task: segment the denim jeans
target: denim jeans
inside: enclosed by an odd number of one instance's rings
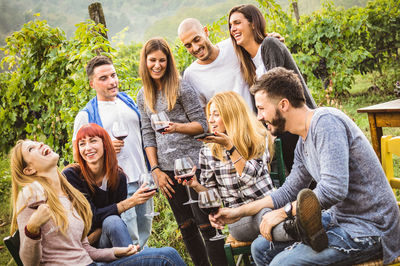
[[[126,225],[119,215],[111,215],[104,219],[102,226],[102,231],[97,247],[100,248],[121,247],[125,247],[132,243],[132,240],[130,236]]]
[[[112,262],[93,262],[88,266],[117,265],[124,265],[147,266],[181,266],[186,265],[176,250],[170,247],[165,247],[163,248],[145,248],[141,251],[133,255],[126,257],[121,258],[116,260]]]
[[[316,252],[309,246],[303,243],[283,242],[269,242],[264,237],[260,236],[252,243],[251,250],[253,258],[257,265],[349,265],[359,263],[382,257],[382,246],[378,237],[363,237],[352,239],[349,234],[344,231],[342,227],[332,222],[331,216],[329,212],[322,212],[322,224],[327,233],[329,242],[328,247],[320,252]]]
[[[144,247],[151,233],[152,221],[152,216],[145,216],[146,213],[150,213],[153,209],[153,199],[151,198],[146,202],[142,204],[136,206],[122,213],[121,216],[127,227],[132,240],[134,244],[138,244],[142,247]],[[128,184],[128,197],[132,196],[136,191],[139,187],[138,182],[132,182]]]

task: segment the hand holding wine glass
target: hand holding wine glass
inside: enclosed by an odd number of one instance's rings
[[[163,110],[162,112],[161,112],[154,114],[151,115],[151,124],[153,129],[160,134],[164,132],[166,128],[168,128],[170,121],[167,115]],[[166,148],[165,153],[169,153],[174,151],[177,149],[175,148],[170,148],[168,144],[168,141],[166,141]]]
[[[196,168],[193,162],[190,158],[186,157],[184,158],[176,159],[174,164],[174,168],[175,176],[182,181],[186,180],[187,181],[188,181],[194,177]],[[186,185],[186,187],[189,199],[187,202],[183,203],[183,205],[191,204],[199,202],[197,200],[193,200],[190,193],[190,189],[188,185]]]
[[[139,184],[141,187],[144,183],[149,189],[146,191],[149,192],[154,191],[158,192],[159,191],[158,186],[159,188],[158,183],[155,179],[151,173],[144,173],[140,175],[139,180]],[[152,217],[156,216],[160,214],[159,212],[154,212],[154,209],[153,209],[151,213],[146,213],[145,216],[149,216]],[[152,207],[154,208],[154,206]]]
[[[40,205],[42,207],[32,215],[30,220],[33,220],[39,227],[48,222],[48,221],[52,216],[51,212],[47,204],[47,195],[42,185],[37,181],[35,181],[23,187],[18,198],[18,206],[25,207],[23,206],[33,209],[38,209]],[[47,234],[57,230],[57,227],[51,226],[49,232],[48,230]]]
[[[21,203],[28,207],[32,209],[36,209],[42,204],[46,203],[47,201],[47,196],[43,187],[38,181],[35,181],[23,187],[20,193],[20,197]]]
[[[208,214],[208,215],[217,213],[222,204],[221,198],[220,197],[216,191],[212,189],[208,190],[199,192],[199,206],[202,210],[203,211]],[[214,237],[210,238],[210,241],[214,241],[225,238],[225,235],[220,234],[218,230],[216,228],[216,234]]]
[[[112,135],[117,139],[121,141],[122,141],[128,136],[129,132],[128,126],[126,125],[120,121],[115,121],[112,126]],[[119,159],[127,158],[127,154],[126,156],[121,149],[121,152],[119,153],[118,154]]]

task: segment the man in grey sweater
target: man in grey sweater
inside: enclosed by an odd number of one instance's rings
[[[231,223],[242,217],[251,215],[266,207],[275,209],[265,215],[260,226],[261,236],[252,243],[252,254],[257,265],[317,265],[337,264],[348,265],[383,257],[385,265],[400,255],[400,216],[396,201],[379,161],[367,139],[351,119],[339,110],[332,108],[309,109],[305,104],[305,100],[300,81],[294,72],[279,67],[271,70],[261,77],[252,89],[258,111],[258,118],[266,123],[272,134],[278,134],[285,130],[300,136],[296,148],[293,169],[283,186],[265,198],[233,209],[224,208],[210,218],[214,226],[219,227],[226,223]],[[318,253],[305,243],[295,243],[291,249],[284,249],[292,243],[275,242],[271,246],[271,229],[289,216],[299,214],[306,217],[308,211],[316,213],[313,209],[300,213],[296,197],[300,191],[308,186],[313,178],[318,184],[313,191],[323,210],[322,215],[322,225],[328,237],[328,247]],[[314,219],[317,225],[321,220]]]

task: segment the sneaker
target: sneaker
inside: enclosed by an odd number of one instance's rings
[[[296,216],[296,226],[299,232],[301,240],[306,244],[310,246],[314,250],[318,252],[323,250],[328,247],[328,238],[326,233],[322,225],[321,214],[321,208],[318,200],[316,196],[312,190],[308,189],[304,189],[299,192],[297,197]]]

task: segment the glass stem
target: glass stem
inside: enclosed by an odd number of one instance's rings
[[[188,195],[190,201],[193,201],[192,196],[191,198],[190,188],[187,184],[186,187]]]

